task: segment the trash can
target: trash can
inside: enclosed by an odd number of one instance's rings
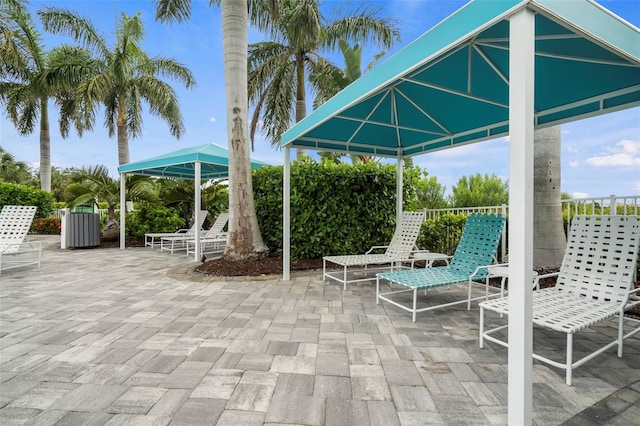
[[[83,213],[73,212],[69,214],[69,220],[67,230],[67,239],[66,237],[67,246],[76,248],[83,247],[94,247],[100,245],[100,234],[99,230],[100,222],[100,215],[96,213]]]

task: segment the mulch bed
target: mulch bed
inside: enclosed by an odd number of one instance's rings
[[[282,274],[283,270],[283,258],[281,254],[274,253],[262,259],[256,260],[234,260],[223,258],[214,259],[206,262],[195,268],[195,272],[217,276],[259,276],[273,274]],[[322,268],[322,258],[315,258],[313,259],[291,259],[291,271],[312,270]]]

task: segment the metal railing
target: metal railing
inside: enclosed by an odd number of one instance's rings
[[[612,194],[608,196],[561,200],[562,215],[567,217],[565,221],[566,228],[565,233],[568,235],[572,217],[577,214],[606,215],[640,215],[640,195],[620,196]],[[500,213],[508,218],[508,206],[504,204],[500,206],[490,206],[459,208],[425,209],[425,214],[426,220],[432,219],[436,219],[445,214],[463,214],[467,215],[471,213]],[[501,245],[501,252],[504,259],[507,249],[507,240],[506,233],[503,233]]]

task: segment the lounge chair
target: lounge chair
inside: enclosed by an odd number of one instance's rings
[[[566,385],[572,385],[572,370],[612,347],[618,345],[618,357],[622,357],[623,341],[640,331],[639,327],[624,335],[624,311],[631,306],[629,296],[640,291],[634,288],[633,278],[637,263],[640,238],[640,218],[636,216],[574,216],[561,268],[558,273],[538,276],[542,278],[558,276],[555,287],[534,291],[532,297],[533,325],[567,334],[566,361],[562,363],[534,353],[533,358],[566,371]],[[576,361],[573,361],[573,334],[618,315],[618,338]],[[485,339],[507,347],[509,343],[491,334],[508,327],[506,325],[484,331],[484,310],[509,315],[509,297],[480,303],[480,347],[483,347]]]
[[[377,274],[376,285],[376,304],[383,300],[412,313],[412,321],[416,322],[416,313],[466,303],[469,310],[472,301],[489,297],[489,286],[485,279],[488,267],[495,261],[495,257],[504,227],[505,220],[502,215],[473,213],[468,216],[457,248],[447,266],[386,272]],[[468,297],[465,299],[417,309],[417,295],[419,289],[430,289],[468,282]],[[412,304],[408,306],[391,299],[388,296],[406,292],[413,292]],[[390,284],[401,286],[406,288],[380,294],[380,280],[387,280]],[[474,284],[485,284],[485,292],[484,296],[472,298],[472,285]]]
[[[335,280],[342,283],[345,291],[348,283],[371,280],[373,277],[355,278],[348,280],[348,272],[354,273],[362,271],[362,269],[353,270],[349,271],[348,267],[365,267],[365,271],[369,270],[368,266],[374,265],[378,268],[388,265],[385,269],[393,269],[404,262],[413,262],[411,255],[416,247],[416,243],[424,217],[424,212],[403,212],[399,224],[396,228],[394,235],[388,246],[373,246],[365,254],[359,255],[329,256],[323,257],[323,278]],[[342,271],[338,272],[327,272],[327,263],[331,263],[342,267]],[[371,253],[375,250],[380,250],[386,249],[385,253],[377,254]]]
[[[31,226],[37,207],[35,206],[21,206],[5,205],[0,213],[0,271],[15,268],[30,265],[36,265],[39,269],[41,262],[41,257],[42,249],[41,242],[29,242],[25,240]]]
[[[163,237],[161,240],[161,251],[169,250],[172,255],[175,250],[186,250],[189,241],[195,242],[195,235],[188,235],[186,236],[177,236]],[[219,238],[223,235],[226,241],[226,234],[223,230],[227,224],[229,217],[229,213],[220,213],[216,219],[216,220],[209,230],[201,232],[200,236],[202,240]]]
[[[200,210],[199,222],[198,224],[194,223],[191,228],[187,229],[180,229],[175,232],[171,233],[151,233],[145,234],[145,246],[150,246],[153,250],[154,244],[160,244],[162,238],[173,237],[182,237],[191,236],[195,235],[196,230],[202,230],[202,226],[207,217],[207,210]]]

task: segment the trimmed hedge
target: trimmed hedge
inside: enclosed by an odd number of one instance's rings
[[[460,239],[463,228],[466,222],[467,216],[463,214],[456,215],[448,213],[442,215],[435,219],[426,220],[423,224],[418,238],[417,245],[422,249],[427,249],[433,252],[444,253],[452,255],[456,248]]]
[[[53,215],[53,206],[54,200],[52,194],[48,192],[22,185],[12,183],[0,182],[0,209],[6,205],[38,206],[34,219],[47,218]]]
[[[396,199],[396,166],[374,163],[350,165],[306,160],[292,163],[291,174],[291,258],[313,258],[329,255],[363,253],[373,245],[388,244],[393,234],[395,221]],[[283,166],[266,166],[253,171],[253,185],[258,222],[265,242],[271,251],[282,252],[283,222],[282,218],[283,192]],[[413,201],[416,190],[410,185],[405,185],[404,195],[405,205]],[[411,180],[411,173],[406,173],[405,181]]]
[[[136,211],[126,213],[126,232],[128,236],[143,237],[148,233],[174,232],[184,225],[184,221],[179,215],[168,208],[164,207],[153,208],[146,206],[140,206]]]

